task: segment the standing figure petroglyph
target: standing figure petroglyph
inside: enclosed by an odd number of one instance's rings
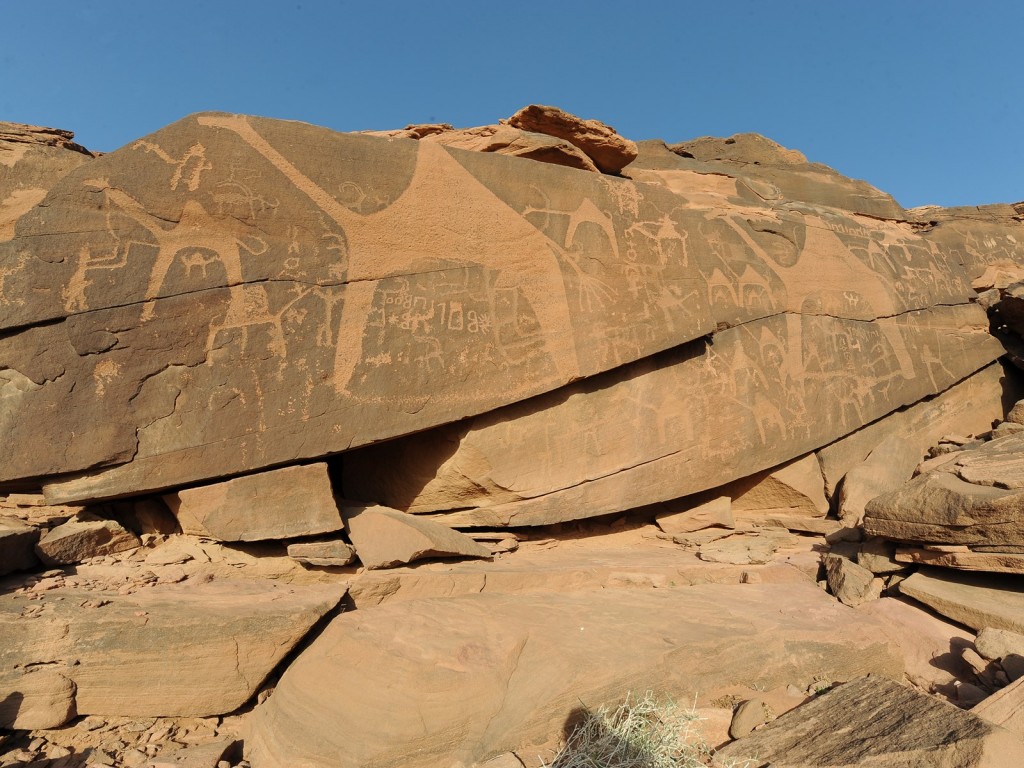
[[[203,144],[195,143],[178,159],[173,158],[160,146],[150,141],[140,140],[131,145],[133,149],[139,149],[156,155],[167,164],[172,165],[175,169],[170,181],[170,190],[176,190],[183,179],[189,191],[194,192],[200,187],[202,173],[213,169],[213,165],[207,160]]]

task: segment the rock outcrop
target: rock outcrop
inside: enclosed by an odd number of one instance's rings
[[[613,692],[654,687],[676,690],[680,700],[712,699],[737,682],[773,687],[793,683],[807,688],[816,673],[845,681],[869,671],[900,675],[903,664],[867,624],[852,623],[839,640],[826,627],[846,621],[851,612],[812,586],[742,585],[639,591],[606,590],[572,595],[534,595],[529,601],[489,595],[405,603],[352,613],[334,622],[286,672],[267,704],[256,713],[245,745],[254,768],[283,765],[343,767],[473,765],[519,746],[545,745],[578,706],[603,704]],[[791,609],[778,610],[783,594]],[[341,691],[359,691],[359,696],[336,695]]]
[[[1019,756],[1021,743],[994,725],[1023,731],[1020,574],[1024,572],[1024,402],[1015,365],[1024,366],[1024,215],[1020,206],[905,211],[888,195],[757,135],[634,144],[603,124],[534,104],[495,124],[459,130],[444,122],[364,134],[340,134],[305,124],[219,113],[195,114],[100,158],[75,145],[69,132],[0,124],[0,766],[358,766],[388,768],[446,765],[530,768],[571,729],[580,711],[650,689],[709,712],[713,743],[748,733],[728,750],[755,749],[774,765],[982,765]],[[987,714],[987,722],[939,704],[939,697]],[[772,723],[773,715],[846,682]]]

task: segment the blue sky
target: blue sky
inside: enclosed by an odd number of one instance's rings
[[[554,104],[584,117],[602,119],[632,139],[661,138],[671,142],[707,135],[757,131],[851,176],[868,180],[908,207],[922,204],[963,205],[1024,200],[1024,84],[1019,52],[1024,46],[1024,3],[1004,1],[948,2],[798,0],[706,2],[621,2],[561,0],[515,2],[375,2],[234,0],[96,0],[65,4],[0,0],[0,119],[69,128],[91,149],[109,151],[196,110],[223,110],[300,120],[343,130],[395,128],[414,122],[449,122],[461,127],[492,123],[529,103]]]

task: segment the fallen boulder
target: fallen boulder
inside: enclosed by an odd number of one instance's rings
[[[361,562],[369,569],[386,568],[432,557],[491,557],[491,550],[467,536],[439,523],[380,506],[359,507],[346,505],[344,511],[345,527]]]
[[[938,768],[1000,768],[1024,763],[1024,742],[1017,736],[976,716],[892,680],[874,675],[843,684],[792,710],[746,737],[727,745],[716,753],[716,764],[726,765],[726,761],[752,761],[758,765],[770,764],[774,768],[818,768],[825,766],[840,768],[919,768],[923,766]]]
[[[118,553],[137,548],[140,544],[139,539],[119,523],[113,520],[104,519],[88,512],[80,512],[73,518],[42,535],[36,546],[36,553],[43,563],[51,566],[77,563],[89,558]]]

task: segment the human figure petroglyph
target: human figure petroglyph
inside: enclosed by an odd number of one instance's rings
[[[188,190],[194,192],[199,188],[203,172],[213,170],[213,164],[206,159],[205,146],[199,143],[194,143],[180,158],[176,159],[170,155],[158,145],[146,140],[139,140],[132,145],[132,149],[139,149],[154,154],[175,169],[170,180],[170,190],[176,190],[183,179]]]
[[[419,144],[416,169],[406,191],[387,208],[365,216],[354,212],[314,182],[264,139],[243,116],[203,115],[197,121],[207,127],[231,131],[261,155],[344,231],[348,242],[347,285],[340,326],[357,330],[352,345],[338,344],[334,370],[336,391],[347,393],[364,352],[359,347],[375,297],[374,282],[390,275],[399,275],[430,259],[441,262],[454,253],[465,252],[467,241],[476,245],[474,262],[496,272],[494,288],[515,287],[522,292],[536,314],[552,361],[566,381],[581,373],[572,335],[565,332],[573,326],[556,251],[536,228],[501,202],[439,145]],[[537,258],[538,253],[550,253],[552,258]]]

